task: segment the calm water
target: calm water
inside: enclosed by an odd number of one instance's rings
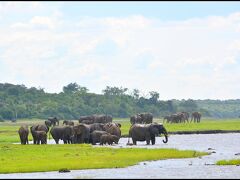
[[[125,168],[111,169],[102,169],[80,170],[73,170],[69,173],[60,173],[56,171],[52,172],[36,173],[26,173],[4,174],[0,174],[0,178],[112,178],[179,178],[199,178],[203,179],[210,178],[240,178],[240,166],[220,166],[212,165],[218,160],[225,159],[240,158],[240,155],[234,155],[240,152],[240,134],[236,133],[231,133],[229,134],[210,134],[188,135],[173,135],[169,137],[169,141],[166,145],[162,141],[163,137],[158,137],[155,145],[145,145],[145,142],[138,142],[138,146],[126,146],[127,138],[121,138],[118,145],[106,146],[110,148],[130,148],[134,147],[141,148],[175,148],[185,150],[194,150],[210,152],[217,152],[210,155],[199,158],[177,159],[153,161],[142,162],[137,165]],[[49,144],[54,142],[50,140]]]

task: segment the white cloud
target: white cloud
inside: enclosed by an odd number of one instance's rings
[[[77,22],[67,19],[63,20],[64,14],[55,9],[49,16],[43,15],[34,15],[26,21],[15,22],[10,25],[0,29],[0,46],[1,52],[0,63],[4,64],[5,71],[9,72],[7,76],[2,75],[6,81],[34,86],[40,86],[51,92],[59,92],[66,83],[75,82],[87,86],[90,90],[98,93],[108,85],[113,86],[122,86],[130,89],[137,88],[144,92],[154,90],[159,92],[162,99],[203,98],[237,98],[240,88],[237,84],[240,76],[239,58],[240,48],[240,39],[238,30],[240,26],[240,13],[234,13],[227,16],[211,16],[203,18],[197,18],[180,21],[163,21],[138,15],[121,18],[113,17],[98,18],[92,17],[81,17]],[[95,53],[100,46],[105,49]],[[231,67],[235,67],[233,79]],[[107,55],[102,53],[110,51]]]

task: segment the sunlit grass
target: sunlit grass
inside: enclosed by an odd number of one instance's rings
[[[217,161],[217,163],[215,164],[220,165],[240,165],[240,159],[234,159],[230,160],[223,160]]]
[[[199,123],[171,123],[173,124],[168,123],[164,123],[164,125],[166,128],[168,132],[185,131],[194,131],[213,130],[240,130],[240,119],[220,119],[216,120],[212,119],[204,119]],[[122,124],[121,130],[122,132],[122,135],[128,135],[129,129],[131,125],[130,123],[130,119],[117,119],[114,121],[119,122]],[[162,123],[164,121],[161,119],[154,119],[154,122],[158,122]]]
[[[72,170],[81,169],[115,168],[125,167],[129,166],[134,165],[142,161],[146,161],[166,159],[177,158],[189,158],[207,155],[207,153],[188,150],[166,149],[157,149],[135,148],[120,148],[98,147],[93,147],[90,145],[82,144],[40,145],[16,145],[10,144],[8,145],[0,145],[0,173],[30,172],[34,172],[53,171],[65,168]]]

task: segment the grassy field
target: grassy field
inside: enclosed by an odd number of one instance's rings
[[[194,131],[213,130],[240,130],[240,119],[217,119],[219,120],[211,119],[204,119],[199,123],[172,123],[174,124],[164,123],[164,125],[168,132],[185,131]],[[129,119],[117,119],[114,121],[121,123],[122,125],[121,129],[122,133],[122,135],[128,135],[128,132],[130,127],[130,123]],[[154,119],[154,123],[155,122],[163,123],[162,119]]]
[[[240,130],[240,119],[224,119],[218,120],[208,119],[204,119],[199,123],[188,123],[168,124],[164,124],[168,132],[185,131],[217,130]],[[0,122],[0,144],[7,143],[20,142],[19,137],[17,132],[20,126],[24,124],[26,124],[30,126],[38,123],[43,124],[45,120],[35,119],[21,119],[23,120],[19,120],[15,123],[13,123],[9,121],[4,122]],[[129,119],[130,118],[121,119],[117,119],[117,118],[112,121],[117,122],[118,122],[122,124],[121,131],[122,131],[122,135],[127,136],[128,134],[129,129],[131,125]],[[154,119],[154,122],[158,122],[162,123],[162,119]],[[29,140],[32,140],[32,136],[30,134],[29,136]],[[73,122],[77,123],[77,119]],[[60,124],[62,124],[62,121],[60,121]]]
[[[11,144],[5,145],[1,144],[0,147],[0,173],[28,172],[36,172],[53,171],[65,168],[73,170],[76,169],[87,169],[110,168],[116,168],[125,167],[136,164],[142,161],[147,161],[164,159],[179,158],[189,158],[207,155],[207,153],[188,150],[181,151],[174,149],[156,149],[134,148],[120,148],[98,147],[93,147],[90,145],[85,144],[51,145],[15,145]]]
[[[240,165],[240,159],[234,159],[230,160],[223,160],[217,161],[217,163],[215,164],[220,165]]]

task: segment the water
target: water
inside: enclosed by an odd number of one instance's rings
[[[0,178],[49,178],[99,178],[99,179],[106,178],[139,178],[143,179],[148,178],[173,178],[177,179],[182,178],[192,178],[190,179],[199,178],[203,179],[212,178],[226,178],[231,179],[236,178],[240,179],[240,166],[222,166],[212,165],[217,161],[223,159],[227,159],[240,158],[240,155],[234,155],[240,152],[240,134],[236,133],[230,133],[228,134],[212,134],[178,135],[173,135],[169,137],[169,141],[166,145],[162,141],[163,137],[158,137],[155,145],[148,145],[144,142],[138,142],[137,146],[126,146],[127,138],[121,138],[118,145],[110,146],[105,146],[111,148],[150,148],[175,148],[183,150],[195,150],[209,152],[217,152],[209,155],[198,158],[176,159],[153,161],[142,162],[137,165],[124,168],[80,170],[73,170],[69,173],[60,173],[57,171],[52,172],[28,173],[0,174]],[[48,144],[55,143],[51,139]],[[98,147],[99,145],[94,146]]]

